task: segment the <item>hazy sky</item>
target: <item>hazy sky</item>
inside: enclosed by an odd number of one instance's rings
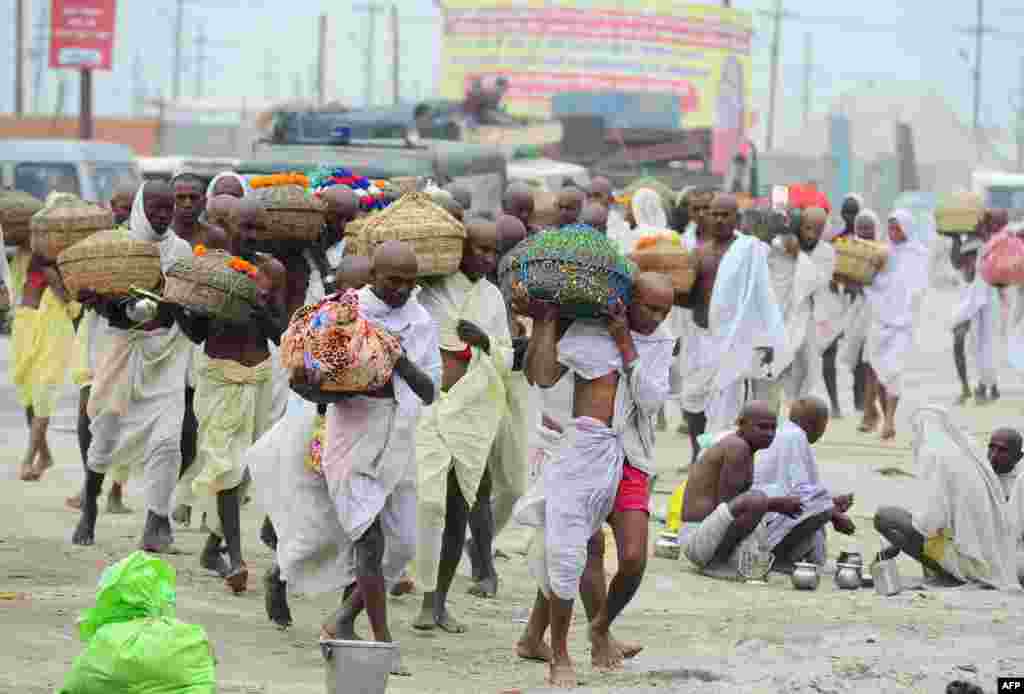
[[[806,18],[783,21],[781,65],[782,110],[777,125],[782,130],[798,128],[801,119],[805,33],[813,32],[812,111],[823,114],[840,94],[874,81],[881,90],[896,88],[885,81],[914,82],[943,94],[967,121],[971,115],[970,68],[958,53],[965,50],[973,61],[974,38],[954,30],[974,23],[975,2],[860,0],[854,3],[825,0],[785,0],[785,9]],[[266,0],[186,0],[184,95],[193,96],[195,85],[195,34],[201,25],[209,42],[205,89],[207,96],[263,98],[267,94],[291,98],[298,85],[305,93],[311,89],[311,67],[315,59],[317,14],[327,11],[331,25],[333,97],[360,106],[364,96],[367,14],[349,9],[354,3],[320,0],[283,3]],[[170,94],[175,0],[118,0],[118,33],[114,72],[95,75],[97,114],[132,113],[137,57],[143,85],[150,95]],[[1018,37],[987,36],[984,43],[982,120],[985,125],[1006,125],[1012,116],[1011,99],[1021,81],[1019,44],[1024,42],[1024,11],[1019,0],[986,0],[986,23]],[[401,78],[403,94],[408,98],[432,93],[439,61],[438,13],[432,0],[398,0],[403,48]],[[0,22],[0,86],[0,112],[13,109],[13,30],[14,0],[0,0],[0,12],[13,20]],[[754,47],[754,107],[763,114],[767,107],[771,19],[758,14]],[[391,66],[386,13],[377,18],[375,92],[379,101],[391,98]],[[53,112],[57,75],[43,67],[48,74],[40,100],[41,111]],[[77,74],[68,73],[68,112],[77,112]],[[736,0],[735,6],[750,10],[770,10],[775,0]],[[26,0],[35,17],[50,0]]]

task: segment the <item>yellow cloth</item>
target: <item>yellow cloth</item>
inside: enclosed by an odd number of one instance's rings
[[[91,384],[93,377],[89,352],[89,346],[90,336],[93,331],[93,325],[92,316],[84,313],[75,335],[70,367],[70,377],[72,382],[80,388]]]
[[[24,407],[32,407],[36,416],[45,417],[52,416],[59,394],[60,387],[65,384],[74,337],[72,324],[66,313],[65,305],[47,288],[43,293],[38,309],[20,306],[15,308],[12,330],[10,368],[10,380],[15,386],[19,403]]]
[[[945,529],[925,540],[923,552],[925,556],[931,559],[955,576],[961,576],[971,579],[981,579],[988,578],[992,573],[985,562],[962,556],[957,550],[952,533],[949,529]]]
[[[672,532],[678,532],[681,525],[681,520],[683,516],[683,505],[687,480],[683,480],[675,490],[670,498],[666,522],[668,530]]]
[[[270,358],[255,367],[246,367],[234,361],[207,358],[197,353],[196,357],[204,363],[197,365],[197,379],[194,406],[199,427],[196,463],[202,470],[193,482],[193,492],[198,496],[215,496],[218,492],[236,488],[243,482],[246,452],[258,438],[268,430],[276,420],[273,404],[272,364]]]

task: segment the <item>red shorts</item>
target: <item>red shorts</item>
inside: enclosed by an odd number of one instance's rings
[[[649,502],[650,498],[649,475],[626,462],[623,467],[622,477],[619,484],[612,512],[637,511],[642,511],[649,514]]]

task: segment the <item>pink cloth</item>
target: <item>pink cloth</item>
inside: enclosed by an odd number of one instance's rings
[[[980,263],[980,268],[983,279],[988,283],[995,286],[1016,285],[1024,285],[1024,240],[1015,234],[1003,230],[994,236],[983,246]]]

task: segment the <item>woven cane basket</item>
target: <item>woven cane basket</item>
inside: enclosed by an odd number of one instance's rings
[[[466,232],[464,226],[437,204],[426,193],[415,192],[404,195],[389,207],[348,225],[346,237],[351,233],[355,224],[355,235],[346,242],[346,254],[372,256],[376,246],[390,240],[398,240],[409,244],[418,260],[418,275],[422,277],[451,275],[457,271],[461,263]],[[348,244],[352,242],[352,253],[348,252]]]
[[[978,224],[984,215],[984,203],[980,195],[973,193],[954,193],[942,199],[936,209],[935,214],[937,229],[940,233],[949,234],[976,233]]]
[[[132,288],[152,290],[157,288],[162,278],[159,248],[156,244],[132,238],[125,229],[112,229],[98,232],[61,252],[56,261],[66,288],[72,296],[77,297],[79,292],[86,290],[107,296],[126,296]]]
[[[321,200],[314,196],[301,186],[289,184],[258,189],[257,193],[267,211],[269,222],[266,237],[255,239],[262,241],[288,241],[311,242],[316,241],[320,236],[325,218],[325,207]]]
[[[617,245],[603,234],[586,225],[575,225],[560,229],[542,232],[534,236],[523,254],[521,269],[522,280],[531,298],[558,304],[562,317],[581,318],[597,318],[607,315],[609,305],[618,299],[629,305],[636,266],[622,254]]]
[[[554,193],[546,192],[538,192],[534,194],[534,210],[530,220],[531,225],[538,228],[544,229],[557,227],[559,224],[559,218],[558,197]]]
[[[4,242],[11,245],[27,245],[30,240],[30,221],[33,215],[43,209],[43,203],[31,195],[21,191],[6,189],[0,189],[0,224],[3,228]]]
[[[645,272],[654,272],[666,275],[671,278],[674,288],[681,292],[689,292],[692,288],[697,276],[697,267],[694,256],[678,243],[670,240],[659,238],[654,244],[635,251],[630,255],[630,259],[635,262],[639,270]]]
[[[55,194],[48,199],[45,207],[33,216],[30,223],[32,252],[50,260],[56,260],[62,251],[87,238],[96,232],[113,228],[114,224],[113,216],[111,211],[68,194]]]
[[[252,320],[258,301],[258,289],[254,280],[247,275],[228,266],[231,256],[224,252],[211,250],[202,256],[192,256],[177,260],[167,269],[163,294],[167,301],[181,305],[195,312],[232,324],[244,324]]]
[[[885,259],[888,255],[887,245],[883,243],[855,238],[843,238],[835,239],[833,243],[836,253],[836,264],[834,274],[837,278],[850,280],[863,284],[870,284],[877,272],[875,262],[879,258]]]

